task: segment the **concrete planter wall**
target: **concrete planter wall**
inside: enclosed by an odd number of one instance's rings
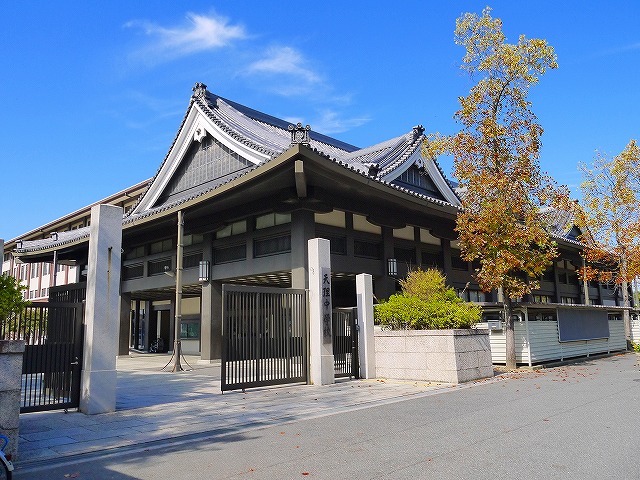
[[[455,384],[493,376],[492,361],[488,330],[465,329],[445,330],[386,330],[376,329],[375,334],[376,376],[380,378],[387,378],[442,382]]]
[[[21,391],[21,378],[23,357],[23,353],[25,349],[25,342],[21,340],[0,340],[0,424],[2,427],[1,432],[9,438],[9,443],[4,453],[10,455],[15,462],[17,456],[19,417],[21,399],[20,395]]]

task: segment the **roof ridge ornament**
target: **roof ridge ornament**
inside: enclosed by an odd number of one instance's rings
[[[302,123],[299,122],[295,125],[289,125],[288,129],[291,133],[291,147],[297,144],[301,144],[306,146],[310,146],[310,134],[311,126],[307,125],[303,127]]]
[[[413,141],[417,140],[420,136],[422,136],[425,130],[425,128],[421,125],[416,125],[418,126],[414,126],[412,130],[413,134]]]
[[[380,171],[380,165],[375,163],[372,163],[368,164],[368,175],[372,177],[377,177]]]
[[[196,82],[192,88],[193,93],[194,92],[192,96],[196,98],[203,97],[206,95],[207,89],[207,85],[201,82]]]

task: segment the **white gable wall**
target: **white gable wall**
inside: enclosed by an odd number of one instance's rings
[[[197,105],[193,103],[175,142],[161,168],[149,189],[135,211],[137,213],[150,209],[156,202],[171,180],[194,141],[200,141],[205,135],[205,131],[224,145],[237,153],[247,160],[257,165],[270,158],[268,155],[256,151],[230,137],[209,119]]]
[[[416,149],[416,151],[401,165],[388,174],[383,177],[383,181],[392,182],[399,177],[413,165],[424,166],[426,172],[434,183],[438,190],[449,203],[458,206],[462,205],[448,183],[444,178],[434,161],[430,159],[425,159],[422,155],[421,149]]]

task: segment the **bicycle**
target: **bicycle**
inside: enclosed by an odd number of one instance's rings
[[[3,466],[0,470],[0,480],[11,480],[14,467],[11,461],[5,455],[4,451],[9,442],[8,436],[0,435],[0,441],[4,442],[0,449],[0,464]]]

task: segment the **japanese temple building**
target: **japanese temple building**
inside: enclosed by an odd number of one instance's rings
[[[204,84],[197,83],[172,145],[153,178],[103,201],[123,207],[122,240],[120,354],[127,354],[130,348],[146,351],[160,337],[166,349],[173,345],[178,214],[183,218],[182,347],[185,352],[200,354],[203,361],[220,358],[220,318],[222,283],[308,288],[307,241],[319,237],[330,240],[334,307],[355,306],[355,275],[366,272],[373,276],[375,297],[382,300],[397,291],[397,280],[414,267],[437,267],[445,273],[448,281],[465,299],[485,305],[493,340],[498,347],[500,330],[491,316],[500,309],[496,293],[483,293],[473,279],[474,265],[461,259],[454,228],[461,201],[435,159],[423,157],[424,128],[416,125],[405,134],[362,149],[324,135],[300,124],[295,125],[210,93]],[[582,266],[581,245],[575,238],[580,233],[570,224],[557,223],[549,229],[559,247],[560,255],[541,280],[541,288],[523,301],[518,310],[522,331],[531,345],[531,324],[557,321],[558,312],[603,312],[610,325],[621,315],[621,294],[612,288],[579,280],[576,270]],[[73,268],[73,274],[63,282],[83,281],[89,238],[89,206],[64,220],[58,220],[5,243],[3,270],[26,281],[40,278],[34,301],[50,286],[61,265]],[[536,359],[522,347],[519,363],[536,363]],[[581,337],[574,327],[565,328],[565,334]],[[34,276],[23,269],[40,265]],[[625,349],[624,338],[612,349]]]

